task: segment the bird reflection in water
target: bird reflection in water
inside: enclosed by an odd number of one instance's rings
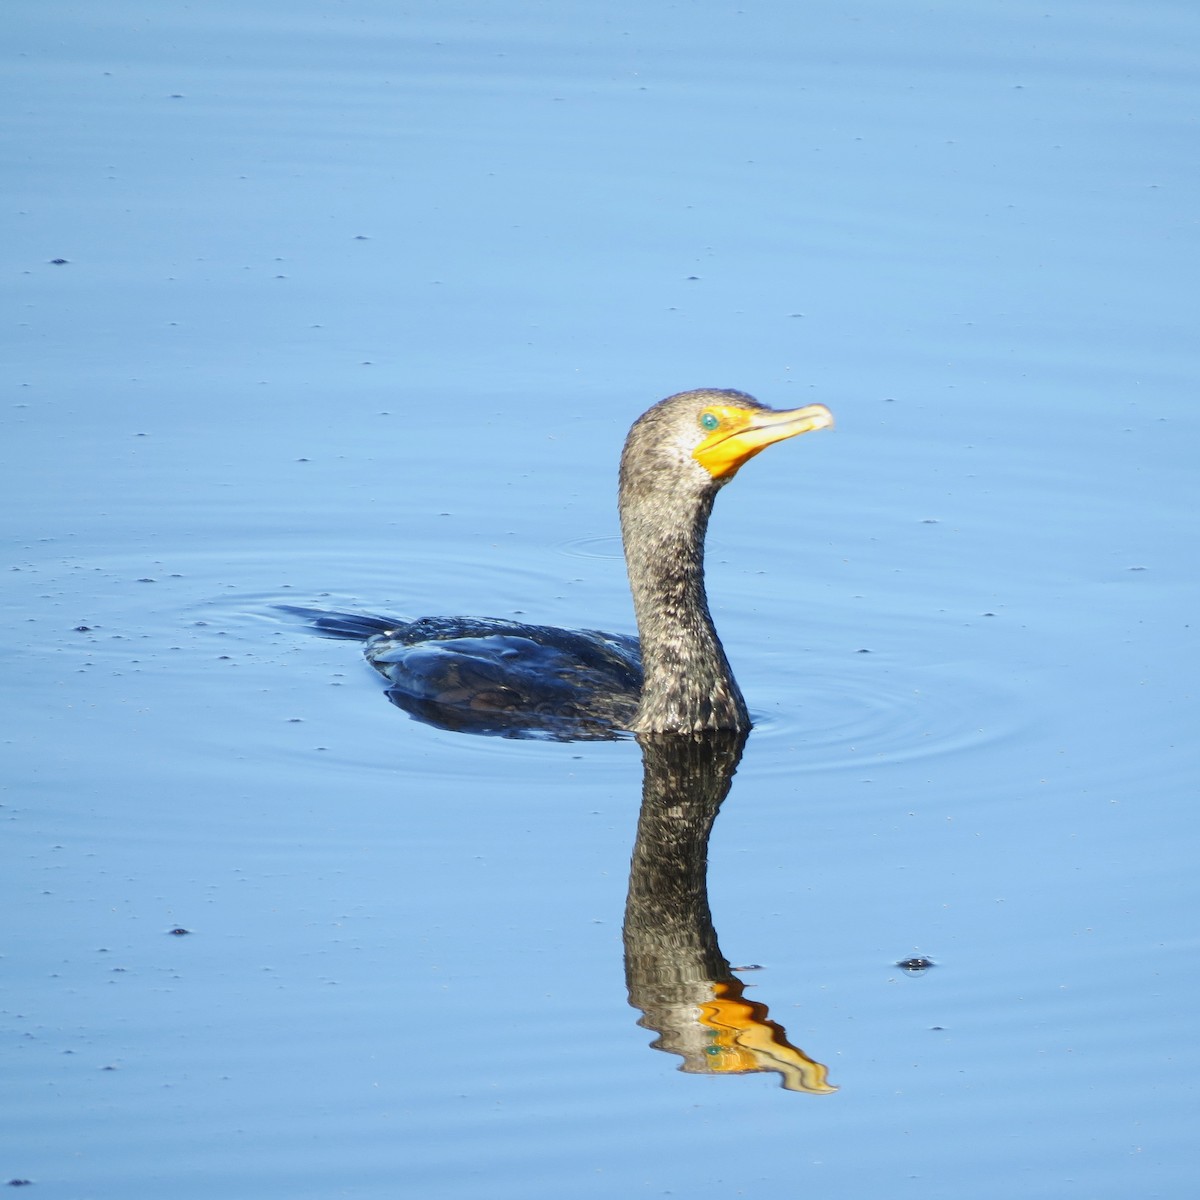
[[[642,1024],[660,1033],[656,1047],[682,1055],[685,1071],[714,1074],[775,1070],[788,1091],[831,1093],[824,1067],[790,1044],[763,1005],[749,1000],[719,949],[707,901],[707,845],[714,818],[728,791],[752,722],[711,619],[704,582],[704,542],[715,497],[746,462],[771,445],[833,425],[832,414],[822,404],[774,411],[741,391],[701,389],[671,396],[650,408],[631,427],[619,464],[618,508],[639,637],[458,616],[402,620],[365,614],[286,607],[322,635],[362,641],[365,659],[388,681],[388,698],[417,719],[446,729],[508,737],[537,737],[566,741],[637,736],[644,758],[643,801],[633,859],[625,924],[627,983],[631,1002],[644,1013]]]
[[[639,735],[644,764],[643,797],[632,861],[624,926],[626,977],[630,1003],[645,1014],[639,1024],[660,1034],[653,1047],[682,1056],[684,1072],[710,1074],[777,1071],[784,1089],[822,1095],[838,1090],[827,1081],[827,1068],[788,1042],[784,1029],[769,1018],[766,1005],[748,1000],[719,947],[707,898],[707,848],[715,816],[729,791],[747,734],[724,731],[692,735]]]

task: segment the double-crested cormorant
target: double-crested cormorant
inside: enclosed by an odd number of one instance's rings
[[[298,610],[327,635],[365,639],[365,658],[389,680],[388,698],[417,718],[445,727],[512,736],[547,736],[560,739],[610,737],[620,731],[663,733],[750,729],[749,714],[715,630],[706,599],[703,566],[704,539],[715,495],[747,460],[774,442],[834,424],[830,411],[819,403],[788,411],[772,410],[743,392],[705,388],[671,396],[649,409],[631,428],[621,457],[619,503],[624,549],[640,638],[588,630],[572,631],[499,620],[450,617],[401,621],[365,615]]]

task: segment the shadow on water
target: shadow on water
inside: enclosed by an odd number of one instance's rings
[[[727,732],[698,735],[639,735],[644,764],[643,797],[631,867],[624,926],[626,980],[631,1004],[644,1014],[639,1024],[660,1034],[653,1047],[682,1056],[684,1072],[717,1075],[777,1071],[786,1090],[823,1095],[838,1090],[827,1081],[827,1069],[788,1041],[784,1029],[769,1018],[766,1005],[744,998],[743,985],[720,950],[707,896],[707,857],[709,838],[717,813],[730,790],[747,734]]]

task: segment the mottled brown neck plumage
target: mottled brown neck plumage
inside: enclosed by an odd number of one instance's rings
[[[721,485],[691,455],[687,439],[694,441],[694,402],[685,408],[668,400],[650,410],[632,429],[622,454],[619,502],[626,559],[638,626],[645,679],[640,706],[631,728],[636,732],[687,732],[705,730],[749,730],[751,720],[712,622],[704,586],[704,539],[715,496]]]

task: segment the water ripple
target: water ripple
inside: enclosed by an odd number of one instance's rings
[[[557,543],[556,548],[559,552],[570,557],[594,559],[623,559],[623,547],[618,534],[578,537]]]
[[[754,697],[766,702],[760,712],[753,704],[757,739],[775,747],[769,758],[783,769],[808,771],[847,770],[954,755],[1012,738],[1029,720],[1017,700],[997,680],[985,680],[964,668],[951,666],[932,667],[872,661],[864,654],[841,660],[807,664],[803,679],[771,679]]]

